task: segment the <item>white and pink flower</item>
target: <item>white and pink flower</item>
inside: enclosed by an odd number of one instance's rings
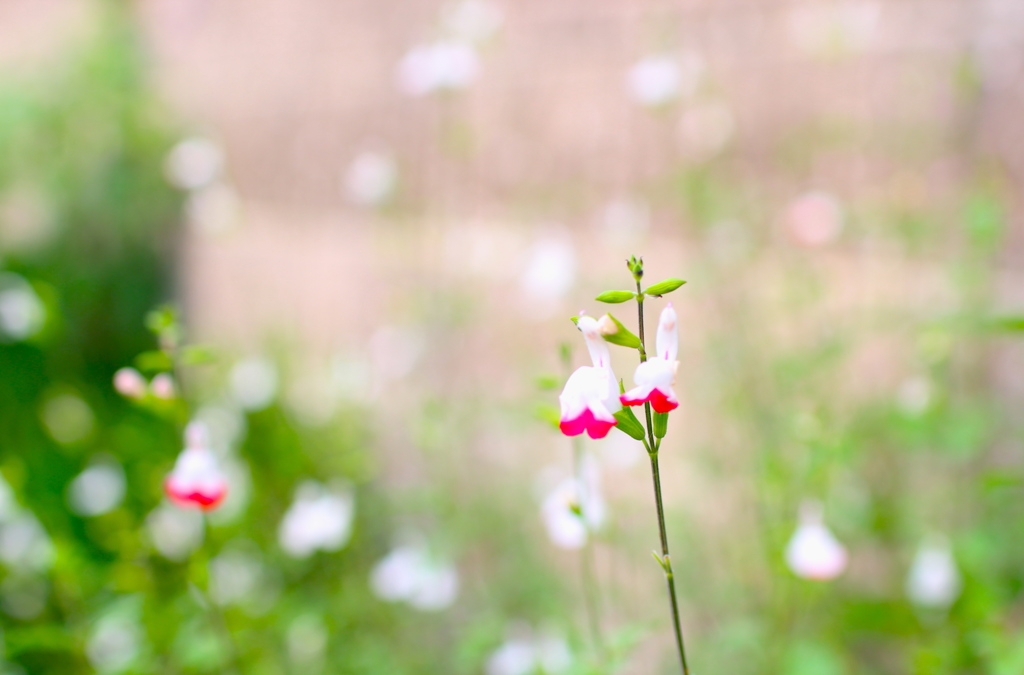
[[[219,466],[217,459],[210,449],[208,433],[204,424],[200,422],[191,422],[185,430],[186,447],[179,456],[173,469],[165,481],[165,493],[179,506],[198,508],[204,511],[211,511],[222,503],[227,494],[228,484]]]
[[[598,321],[588,316],[581,316],[576,323],[586,341],[594,365],[580,367],[570,376],[559,398],[561,407],[560,428],[566,436],[575,436],[585,432],[593,439],[604,438],[617,421],[613,415],[621,408],[618,396],[617,380],[612,370],[609,349],[600,331]]]
[[[673,387],[678,366],[678,336],[677,315],[670,302],[660,315],[656,341],[657,353],[638,365],[634,375],[634,381],[637,386],[622,394],[620,398],[622,404],[632,406],[650,403],[657,413],[667,413],[679,406]]]

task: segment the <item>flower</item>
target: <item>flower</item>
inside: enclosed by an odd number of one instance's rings
[[[159,374],[154,377],[150,384],[150,389],[154,397],[163,400],[170,400],[175,398],[177,394],[177,389],[174,378],[170,373],[165,372]]]
[[[604,522],[606,514],[606,504],[601,494],[599,470],[595,462],[588,458],[579,477],[567,478],[558,483],[542,502],[541,515],[549,537],[556,546],[565,549],[579,549],[586,543],[589,533],[598,530]]]
[[[379,598],[391,602],[403,601],[421,611],[438,611],[449,607],[457,597],[459,588],[459,577],[455,566],[436,559],[422,544],[416,543],[397,547],[377,563],[372,571],[370,580],[372,589]]]
[[[314,481],[306,481],[298,488],[295,500],[286,513],[279,527],[279,542],[286,553],[295,558],[307,558],[319,549],[326,551],[337,551],[346,545],[351,535],[355,504],[352,489],[345,486],[332,490]]]
[[[580,316],[577,325],[585,339],[594,365],[579,367],[569,378],[559,398],[561,406],[560,429],[566,436],[576,436],[586,431],[590,437],[596,439],[605,437],[610,429],[618,423],[613,414],[621,408],[617,394],[617,382],[611,367],[609,349],[600,333],[598,321],[588,316]]]
[[[551,675],[567,672],[574,665],[574,657],[565,638],[556,630],[546,629],[536,632],[527,626],[521,626],[515,631],[517,635],[510,637],[491,653],[485,665],[485,675],[528,675],[539,671]]]
[[[800,510],[800,523],[785,551],[786,562],[794,573],[804,578],[814,580],[828,580],[834,578],[843,572],[846,566],[848,557],[846,549],[823,523],[821,505],[815,501],[805,501]]]
[[[922,607],[942,609],[948,608],[960,594],[962,587],[962,579],[952,555],[948,541],[943,538],[937,538],[922,545],[917,551],[906,580],[906,592],[913,603]]]
[[[113,380],[113,386],[118,393],[125,397],[138,400],[144,398],[147,392],[147,384],[144,378],[136,369],[129,367],[123,367],[115,372]]]
[[[657,413],[667,413],[679,406],[673,387],[678,365],[678,338],[677,315],[670,302],[661,313],[656,340],[657,353],[638,365],[634,374],[634,381],[637,386],[621,395],[620,400],[623,405],[634,406],[649,402]]]
[[[188,507],[196,507],[208,512],[221,504],[227,494],[228,486],[215,457],[209,448],[208,430],[202,422],[191,422],[185,430],[186,446],[179,456],[172,471],[168,476],[164,485],[166,494],[178,505]]]
[[[417,46],[408,52],[401,62],[399,68],[399,80],[402,88],[408,95],[421,96],[436,91],[452,91],[467,88],[477,77],[479,70],[478,56],[472,46],[455,41],[439,41],[431,44]]]

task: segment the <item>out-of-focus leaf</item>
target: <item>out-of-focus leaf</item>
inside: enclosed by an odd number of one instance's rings
[[[996,317],[990,322],[993,329],[998,330],[1016,332],[1024,332],[1024,315],[1005,315],[1007,316]]]
[[[653,285],[644,290],[644,294],[655,296],[661,296],[677,289],[686,283],[686,281],[675,278],[669,278]]]
[[[539,419],[550,424],[557,429],[559,427],[560,419],[560,412],[558,407],[548,403],[541,403],[536,406],[534,412],[535,416]]]
[[[628,291],[605,291],[595,298],[596,301],[612,304],[615,304],[625,302],[634,298],[635,294]]]
[[[181,348],[179,353],[182,365],[202,365],[212,363],[217,360],[217,355],[215,350],[212,346],[206,345],[190,345]]]
[[[547,374],[538,376],[535,380],[536,386],[541,390],[553,390],[558,388],[561,383],[561,379],[555,375]]]
[[[173,369],[173,361],[171,357],[167,352],[160,350],[153,350],[140,353],[135,358],[135,365],[141,371],[149,373],[163,372]]]

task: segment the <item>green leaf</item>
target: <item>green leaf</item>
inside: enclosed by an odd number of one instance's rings
[[[643,428],[630,407],[624,407],[613,415],[618,421],[616,428],[625,433],[636,440],[641,441],[644,439],[645,433]]]
[[[658,438],[664,438],[667,432],[668,413],[661,413],[653,412],[653,427],[654,435]]]
[[[200,365],[212,363],[218,359],[214,348],[208,345],[189,345],[180,349],[180,357],[182,365]]]
[[[635,294],[628,291],[605,291],[595,298],[596,301],[612,304],[615,304],[625,302],[634,298]]]
[[[560,411],[558,407],[547,403],[539,403],[534,410],[534,414],[536,418],[558,429],[560,422]]]
[[[135,365],[141,371],[149,373],[168,371],[173,368],[173,362],[171,357],[167,352],[160,350],[153,350],[140,353],[135,358]]]
[[[1008,315],[994,318],[992,321],[992,327],[997,330],[1012,331],[1024,331],[1024,315]]]
[[[615,327],[615,331],[608,333],[602,332],[604,339],[608,342],[629,348],[639,349],[641,345],[638,337],[631,332],[620,322],[610,314],[607,314],[608,318],[612,321]]]
[[[661,296],[677,289],[687,282],[683,280],[674,278],[670,278],[653,285],[645,289],[644,293],[653,296]]]
[[[553,390],[558,388],[561,382],[560,378],[554,375],[548,374],[537,376],[535,382],[537,387],[542,390]]]

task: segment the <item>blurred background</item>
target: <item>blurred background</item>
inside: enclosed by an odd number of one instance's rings
[[[557,396],[570,370],[588,361],[570,315],[611,311],[635,331],[632,306],[595,303],[598,292],[631,288],[625,258],[643,255],[649,280],[687,279],[671,298],[680,316],[679,405],[660,453],[670,536],[692,672],[703,675],[1016,674],[1024,672],[1024,428],[1024,235],[1018,202],[1024,164],[1019,112],[1024,91],[1024,5],[1018,0],[695,0],[667,1],[349,0],[0,0],[0,673],[9,674],[146,673],[441,673],[498,675],[678,672],[661,570],[649,555],[659,538],[644,450],[624,434],[574,442],[557,433]],[[189,420],[201,422],[229,488],[226,502],[205,516],[163,496]],[[616,373],[629,384],[636,356],[613,346]],[[666,301],[648,299],[649,319]]]

